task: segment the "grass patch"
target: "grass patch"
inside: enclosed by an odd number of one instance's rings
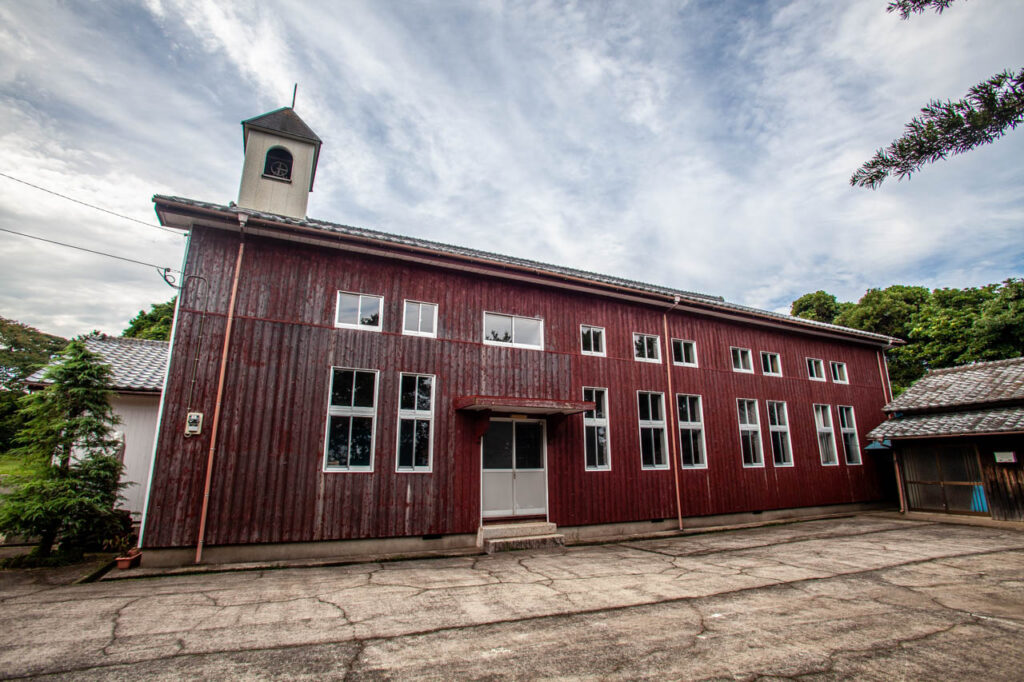
[[[29,474],[32,470],[31,466],[24,458],[15,456],[7,453],[2,453],[0,456],[0,478],[8,476],[17,476]]]

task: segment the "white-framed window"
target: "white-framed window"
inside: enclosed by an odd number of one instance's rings
[[[483,343],[490,345],[498,345],[543,350],[543,320],[539,318],[533,318],[489,312],[484,312],[483,321]]]
[[[781,359],[778,353],[762,351],[761,354],[762,373],[766,376],[771,376],[782,377]]]
[[[638,403],[639,431],[641,450],[641,463],[643,469],[668,469],[668,462],[666,452],[664,404],[664,394],[655,392],[637,391]]]
[[[860,447],[856,426],[854,411],[852,406],[841,406],[837,406],[841,436],[844,444],[845,460],[847,465],[859,465],[862,463]]]
[[[581,351],[583,355],[606,356],[605,343],[605,328],[585,324],[580,326],[581,332]]]
[[[332,367],[330,385],[325,443],[324,472],[373,471],[378,374],[378,370],[372,370]]]
[[[608,417],[607,408],[607,388],[583,387],[583,400],[592,401],[596,404],[595,409],[584,412],[585,470],[610,470]]]
[[[671,339],[672,346],[673,364],[683,366],[697,367],[698,365],[695,342],[690,340]]]
[[[822,359],[810,358],[806,358],[808,375],[809,379],[816,381],[826,381],[824,370],[824,365]]]
[[[830,406],[822,404],[814,404],[813,408],[821,463],[825,466],[837,466],[838,462]]]
[[[702,469],[707,467],[702,412],[701,395],[677,394],[677,409],[680,446],[680,455],[682,468]]]
[[[830,364],[831,375],[834,383],[845,384],[849,383],[848,379],[846,363],[842,362],[832,361]]]
[[[342,291],[338,291],[335,327],[367,330],[372,331],[380,331],[382,327],[383,296]]]
[[[761,443],[758,405],[755,399],[737,399],[738,419],[740,435],[742,461],[744,467],[763,467],[764,465]]]
[[[660,348],[660,337],[656,335],[652,335],[637,333],[633,333],[634,357],[635,360],[643,362],[661,363]]]
[[[431,375],[401,373],[399,385],[398,435],[396,470],[402,472],[430,472],[432,468],[433,414],[434,413],[435,377]]]
[[[787,404],[781,401],[767,401],[767,409],[771,446],[774,465],[782,467],[787,466],[793,466],[793,461],[789,431]]]
[[[731,347],[732,369],[736,372],[753,373],[751,349],[735,347]]]
[[[406,335],[421,336],[435,338],[437,334],[437,318],[438,304],[408,300],[404,300],[403,324],[402,333]]]

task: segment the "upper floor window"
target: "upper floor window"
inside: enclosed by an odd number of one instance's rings
[[[764,467],[761,443],[758,406],[756,399],[737,399],[739,431],[740,429],[742,462],[744,467]]]
[[[732,367],[734,371],[738,372],[753,373],[751,350],[746,348],[731,347]]]
[[[608,427],[607,400],[607,390],[603,388],[583,387],[583,400],[595,402],[595,409],[584,412],[585,469],[590,470],[610,470]]]
[[[581,352],[586,355],[605,356],[605,330],[601,327],[586,325],[581,325]]]
[[[325,448],[324,471],[371,471],[373,466],[373,451],[377,396],[377,371],[342,368],[332,368]]]
[[[849,383],[848,381],[846,364],[842,362],[830,362],[830,367],[832,379],[834,383],[839,383],[844,384]]]
[[[437,304],[405,300],[404,307],[403,334],[430,337],[436,337],[437,321]]]
[[[383,297],[380,296],[338,291],[335,327],[363,329],[377,331],[381,331],[381,324]]]
[[[669,468],[666,453],[664,405],[663,404],[664,395],[661,393],[638,391],[638,411],[642,469],[662,469]]]
[[[677,394],[677,404],[678,424],[680,443],[680,455],[683,468],[706,468],[703,422],[702,415],[701,396],[697,395]]]
[[[483,343],[491,345],[506,345],[516,347],[536,349],[543,349],[543,319],[523,317],[489,312],[485,312],[483,323]]]
[[[808,375],[811,380],[818,381],[825,381],[824,365],[822,360],[813,358],[806,358]]]
[[[821,463],[827,466],[838,465],[836,449],[830,409],[830,405],[815,404],[813,406]]]
[[[269,177],[280,180],[290,180],[292,171],[293,159],[292,155],[285,149],[281,147],[272,147],[267,153],[264,166],[263,175]]]
[[[398,444],[397,471],[430,471],[432,463],[432,431],[434,396],[434,377],[430,375],[422,375],[401,373],[398,421]]]
[[[633,333],[634,351],[634,357],[637,361],[657,363],[661,363],[660,350],[660,336],[652,335]]]
[[[761,353],[762,371],[765,376],[782,376],[781,362],[779,353],[767,352],[762,351]]]
[[[792,466],[793,462],[789,432],[787,407],[785,402],[777,401],[767,401],[767,409],[773,462],[775,466]]]
[[[862,463],[858,434],[857,432],[853,406],[838,406],[839,426],[844,445],[846,464],[851,465],[858,465]]]
[[[673,364],[678,365],[696,367],[698,363],[696,353],[695,342],[689,340],[671,339],[673,358]]]

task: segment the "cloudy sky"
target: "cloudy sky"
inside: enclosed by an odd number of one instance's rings
[[[1024,273],[1024,131],[1013,132],[992,146],[927,167],[908,182],[889,181],[878,191],[850,188],[848,176],[931,98],[960,98],[970,86],[1008,67],[1024,66],[1024,2],[962,2],[943,13],[902,21],[884,11],[886,0],[526,2],[376,0],[365,2],[238,2],[196,0],[0,2],[0,172],[152,224],[152,194],[163,193],[222,203],[236,199],[242,156],[240,120],[290,103],[293,82],[300,83],[296,111],[325,141],[309,216],[462,245],[718,295],[763,309],[786,310],[794,297],[820,288],[855,301],[869,288],[897,283],[959,287],[995,282]],[[0,314],[53,333],[120,332],[137,311],[174,294],[152,267],[108,259],[0,232]],[[179,268],[184,238],[84,207],[0,176],[0,226],[161,266]]]

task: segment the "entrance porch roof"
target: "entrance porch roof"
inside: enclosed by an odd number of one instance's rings
[[[574,414],[596,409],[596,404],[592,401],[568,401],[534,398],[525,398],[502,396],[485,396],[475,395],[457,397],[454,402],[454,409],[477,412],[484,411],[497,413],[544,415],[559,414]]]

